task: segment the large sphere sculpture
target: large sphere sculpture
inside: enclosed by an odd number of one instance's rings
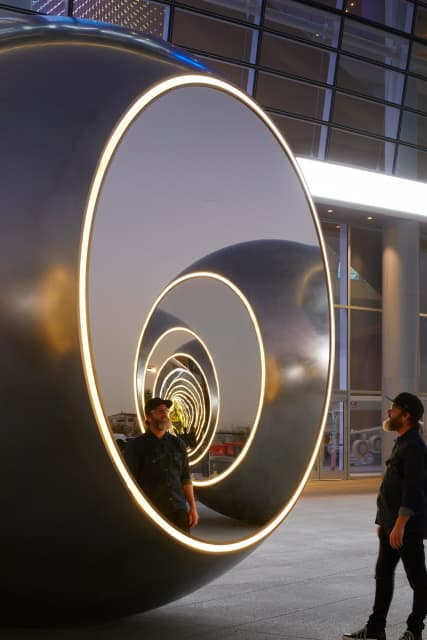
[[[333,340],[332,306],[325,251],[316,214],[297,164],[276,127],[252,100],[183,52],[139,34],[97,23],[41,17],[17,17],[0,19],[0,151],[2,195],[0,343],[2,424],[1,489],[2,623],[37,625],[75,624],[124,616],[160,605],[188,593],[230,568],[273,531],[292,509],[308,477],[320,445],[330,393]],[[136,415],[140,431],[147,393],[162,393],[173,399],[176,422],[193,435],[188,447],[198,497],[210,515],[190,537],[177,530],[156,511],[132,478],[114,438],[108,417],[123,412]]]

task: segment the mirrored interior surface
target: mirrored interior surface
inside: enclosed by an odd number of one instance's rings
[[[143,430],[141,417],[145,395],[166,393],[176,402],[171,416],[188,431],[195,409],[205,413],[200,423],[200,414],[192,425],[198,429],[198,441],[187,444],[192,463],[194,481],[218,476],[238,457],[252,427],[260,398],[260,376],[262,358],[253,323],[244,304],[229,286],[206,276],[179,283],[164,295],[165,289],[196,262],[219,250],[242,243],[274,238],[316,248],[320,245],[308,200],[291,160],[268,126],[251,108],[233,96],[209,86],[187,86],[168,91],[140,112],[124,134],[106,171],[93,220],[88,272],[88,316],[93,361],[101,403],[114,433],[113,416],[134,416],[133,437]],[[231,541],[249,536],[255,527],[204,509],[206,516],[193,535],[209,541]],[[257,289],[262,290],[262,269],[257,276]],[[314,434],[318,431],[322,415],[312,429]],[[263,430],[262,416],[257,429]]]
[[[240,454],[255,423],[258,408],[262,400],[261,372],[262,356],[253,321],[237,292],[213,275],[194,275],[173,287],[162,299],[152,314],[141,337],[141,347],[138,357],[138,380],[137,392],[142,411],[144,399],[151,396],[165,397],[173,401],[172,422],[176,422],[175,428],[188,442],[190,462],[195,479],[199,482],[222,473]]]

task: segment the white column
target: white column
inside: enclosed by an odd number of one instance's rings
[[[390,221],[384,229],[383,240],[383,303],[382,348],[383,394],[392,397],[403,391],[417,393],[419,385],[419,223],[414,221]],[[384,434],[383,443],[383,461],[389,456],[394,438],[393,434]],[[383,406],[384,415],[391,402],[384,399]]]

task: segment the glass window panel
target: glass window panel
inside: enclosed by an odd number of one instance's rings
[[[408,51],[409,41],[393,34],[346,19],[343,32],[342,47],[344,50],[369,59],[404,69],[406,65]]]
[[[331,399],[328,411],[327,423],[325,427],[324,446],[322,453],[322,471],[342,471],[344,468],[344,436],[345,430],[344,426],[345,420],[345,404],[343,400],[339,400]]]
[[[386,25],[400,30],[409,32],[411,31],[413,12],[413,3],[405,0],[360,0],[356,2],[353,0],[346,0],[344,12],[362,17],[368,20]]]
[[[338,162],[358,167],[391,173],[393,165],[394,151],[395,145],[392,143],[342,131],[337,130],[330,128],[330,134],[328,148],[327,159],[332,162]]]
[[[12,7],[15,7],[19,9],[37,10],[38,9],[33,9],[31,0],[6,0],[4,4],[6,4]],[[7,11],[8,10],[5,10],[5,15]],[[7,14],[10,15],[10,13]]]
[[[342,9],[344,0],[317,0],[318,4],[321,4],[331,8]]]
[[[235,65],[199,55],[197,55],[197,59],[204,63],[210,68],[217,72],[225,79],[229,81],[245,91],[248,91],[248,84],[250,69],[248,68]]]
[[[283,135],[290,146],[294,154],[302,155],[313,158],[320,159],[325,158],[321,151],[322,145],[322,141],[326,136],[326,127],[305,121],[270,113],[270,116]]]
[[[427,289],[426,285],[427,281],[427,235],[421,235],[420,240],[420,254],[419,258],[420,262],[420,313],[427,313]],[[427,361],[426,364],[427,367]]]
[[[29,2],[25,0],[22,2],[8,2],[8,4],[13,4],[20,7],[33,9],[31,10],[50,15],[66,15],[67,9],[67,0],[33,0],[33,2]]]
[[[73,17],[96,20],[112,23],[162,38],[164,34],[164,25],[166,14],[166,8],[156,3],[145,0],[136,1],[134,0],[126,3],[118,2],[88,2],[88,0],[73,0]]]
[[[421,316],[420,321],[420,392],[427,392],[427,318]]]
[[[350,403],[349,456],[350,475],[378,473],[382,471],[382,442],[383,434],[382,423],[383,419],[381,401],[380,399],[365,400],[351,399]]]
[[[300,3],[293,0],[267,0],[264,19],[264,26],[270,28],[311,41],[335,47],[337,46],[339,32],[340,20],[339,16],[325,11],[319,10],[309,6],[305,6]]]
[[[391,102],[401,103],[404,83],[404,74],[372,64],[350,58],[344,55],[340,55],[338,62],[337,75],[336,83],[338,87],[381,99]]]
[[[250,29],[182,10],[175,9],[173,24],[172,40],[175,44],[243,61],[250,61],[254,32]]]
[[[197,8],[207,10],[216,14],[226,16],[253,23],[259,19],[260,12],[261,0],[194,0],[188,1],[183,0],[180,4],[187,5],[191,8]]]
[[[381,308],[382,304],[382,236],[381,232],[373,229],[371,230],[352,227],[350,238],[351,249],[350,284],[350,304],[354,306],[361,306],[375,308]]]
[[[377,391],[381,389],[382,383],[381,377],[382,371],[382,348],[381,344],[382,332],[382,317],[381,312],[357,310],[351,310],[350,315],[350,385],[352,390]]]
[[[400,177],[418,180],[425,182],[427,181],[427,153],[413,148],[402,145],[399,145],[397,155],[395,174]]]
[[[322,221],[322,230],[326,246],[327,256],[332,284],[334,304],[347,304],[347,257],[348,253],[347,248],[347,226]]]
[[[416,10],[416,18],[414,31],[415,35],[423,39],[427,39],[427,9],[420,6],[418,6]]]
[[[334,53],[329,52],[316,47],[292,41],[271,34],[263,33],[262,40],[260,58],[260,65],[276,69],[283,72],[319,81],[332,83],[336,57]]]
[[[335,308],[335,349],[334,368],[333,387],[334,389],[345,390],[347,389],[347,317],[348,312],[347,309]]]
[[[349,127],[364,130],[368,132],[389,137],[396,137],[399,119],[399,110],[385,105],[346,95],[337,92],[335,96],[333,114],[332,118],[335,123]]]
[[[419,79],[408,76],[405,93],[405,106],[407,106],[422,111],[427,112],[427,82]]]
[[[311,85],[285,78],[259,72],[257,82],[256,99],[263,107],[283,110],[305,116],[320,119],[328,119],[331,90],[327,90],[317,86]]]
[[[419,43],[413,42],[412,45],[410,62],[409,69],[411,72],[419,74],[427,77],[427,46]]]
[[[400,139],[406,142],[412,143],[420,146],[427,147],[427,118],[411,112],[404,111],[402,115],[402,119],[400,135]]]

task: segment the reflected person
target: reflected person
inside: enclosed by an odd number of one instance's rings
[[[342,639],[386,640],[385,625],[393,594],[395,568],[401,558],[408,581],[413,591],[413,599],[412,610],[407,619],[407,627],[398,640],[422,640],[422,632],[427,611],[427,575],[423,539],[427,534],[427,448],[420,432],[420,420],[424,411],[423,405],[418,397],[408,392],[402,392],[392,400],[392,406],[384,423],[384,430],[396,432],[397,436],[390,458],[386,463],[386,471],[378,493],[376,522],[379,541],[379,550],[375,573],[376,586],[373,610],[365,626],[358,631],[343,634]]]
[[[169,410],[172,405],[170,400],[155,397],[147,401],[145,405],[145,420],[147,431],[143,434],[133,439],[128,441],[125,453],[125,459],[137,482],[147,497],[160,512],[178,528],[188,534],[191,528],[197,525],[199,520],[189,468],[186,446],[182,439],[168,430],[172,427],[169,416]]]

